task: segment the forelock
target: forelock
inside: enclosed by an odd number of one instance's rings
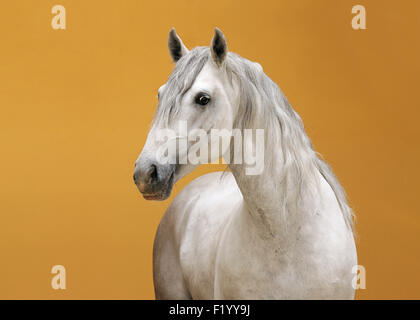
[[[162,122],[167,125],[171,116],[179,111],[180,101],[184,95],[192,86],[195,80],[208,60],[210,52],[208,47],[196,47],[178,61],[165,86],[162,91],[154,122]]]

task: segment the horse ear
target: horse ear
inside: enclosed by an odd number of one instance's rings
[[[226,40],[221,30],[216,27],[215,31],[210,47],[211,54],[216,64],[220,66],[226,57],[227,55],[227,45]]]
[[[189,52],[187,48],[185,46],[182,41],[176,33],[174,28],[172,28],[169,33],[168,42],[168,46],[169,52],[174,62],[177,62],[181,57],[185,55]]]

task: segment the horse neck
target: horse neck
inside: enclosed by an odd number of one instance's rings
[[[299,117],[290,107],[288,111],[294,118],[289,121],[281,121],[280,116],[276,110],[260,112],[258,117],[253,121],[252,129],[264,128],[264,168],[261,174],[255,175],[248,175],[246,164],[233,164],[229,165],[244,199],[247,209],[254,223],[259,229],[261,233],[273,237],[279,235],[285,237],[299,227],[308,210],[313,210],[316,201],[313,192],[317,186],[319,175],[315,162],[317,158],[305,133]]]

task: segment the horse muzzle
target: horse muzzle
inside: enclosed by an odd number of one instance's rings
[[[133,176],[134,181],[138,189],[146,200],[156,200],[161,201],[166,199],[170,196],[174,182],[175,169],[175,165],[171,164],[160,164],[149,161],[141,161],[136,163]]]

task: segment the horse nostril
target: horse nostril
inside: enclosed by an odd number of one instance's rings
[[[151,163],[146,170],[137,170],[140,168],[138,168],[134,171],[133,178],[135,184],[142,190],[151,185],[157,183],[159,178],[158,173],[158,169],[156,165],[152,164]]]
[[[149,181],[152,182],[156,181],[158,178],[158,174],[156,165],[151,165],[151,166],[148,172]]]

